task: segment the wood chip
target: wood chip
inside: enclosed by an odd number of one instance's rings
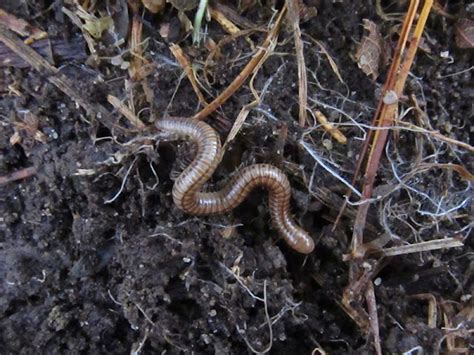
[[[340,143],[342,144],[346,144],[347,143],[347,139],[343,133],[331,123],[321,111],[317,110],[314,113],[318,121],[329,134],[336,140]]]

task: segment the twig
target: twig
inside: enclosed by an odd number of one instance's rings
[[[231,6],[224,3],[222,3],[218,1],[213,1],[213,7],[217,10],[221,12],[222,14],[242,28],[247,29],[252,29],[257,27],[258,26],[245,17],[240,16],[238,12],[232,7]]]
[[[232,35],[234,35],[240,32],[240,28],[239,28],[232,22],[220,11],[216,8],[208,6],[208,9],[212,18],[213,19],[218,22],[225,31]]]
[[[144,69],[145,60],[143,56],[143,49],[144,51],[142,40],[143,23],[140,16],[139,12],[132,6],[131,8],[133,13],[131,30],[129,37],[129,48],[132,55],[130,66],[128,70],[130,78],[134,81],[139,81],[144,74]]]
[[[37,170],[35,167],[29,167],[27,168],[21,169],[11,173],[4,176],[0,176],[0,186],[14,181],[19,180],[25,179],[31,176],[36,174]]]

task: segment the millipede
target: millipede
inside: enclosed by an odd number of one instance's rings
[[[177,139],[188,139],[196,145],[196,152],[193,160],[175,180],[172,191],[172,198],[177,207],[186,213],[193,215],[200,216],[226,213],[241,204],[251,191],[257,187],[265,187],[269,193],[269,206],[273,224],[276,229],[290,247],[301,253],[307,254],[312,252],[314,248],[314,242],[307,232],[296,224],[290,214],[290,206],[291,190],[288,178],[281,170],[271,164],[254,164],[238,170],[224,187],[218,191],[206,192],[201,191],[204,185],[211,177],[222,159],[221,142],[218,134],[211,126],[204,122],[189,118],[176,117],[160,119],[156,123],[156,127],[164,134]]]

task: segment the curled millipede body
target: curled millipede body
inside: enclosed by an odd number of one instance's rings
[[[237,172],[221,190],[213,192],[202,192],[202,187],[211,177],[221,160],[222,156],[219,136],[213,128],[204,122],[187,118],[169,118],[156,121],[157,128],[163,132],[181,138],[188,138],[196,144],[196,154],[192,162],[175,181],[172,192],[174,203],[184,212],[194,215],[207,215],[224,213],[233,209],[241,203],[255,187],[261,186],[267,188],[269,192],[269,207],[274,226],[289,245],[298,252],[307,254],[313,251],[314,243],[309,234],[295,224],[290,215],[289,208],[291,193],[290,185],[286,176],[280,169],[268,164],[255,164],[244,168]]]

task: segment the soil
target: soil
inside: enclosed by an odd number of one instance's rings
[[[304,2],[318,10],[317,16],[300,24],[303,35],[311,108],[324,111],[348,138],[346,146],[335,142],[322,128],[302,129],[298,124],[298,70],[292,34],[284,24],[276,48],[255,77],[254,85],[261,98],[227,152],[212,181],[217,184],[240,166],[260,161],[275,164],[288,174],[293,190],[292,210],[297,220],[314,237],[317,250],[307,257],[290,250],[271,227],[265,191],[257,190],[231,214],[197,218],[184,214],[172,204],[172,175],[187,158],[176,142],[159,142],[147,132],[116,131],[99,123],[54,86],[42,74],[22,65],[0,67],[1,150],[0,171],[1,177],[29,167],[37,169],[32,175],[3,185],[0,198],[2,210],[0,237],[0,354],[67,353],[257,353],[271,347],[271,354],[306,353],[374,353],[373,336],[364,332],[339,303],[349,280],[349,262],[342,257],[349,251],[356,206],[349,206],[336,231],[330,231],[346,195],[346,186],[318,164],[299,142],[302,138],[335,170],[350,182],[362,144],[363,129],[352,123],[370,124],[388,68],[383,65],[376,80],[359,69],[353,55],[364,34],[363,19],[375,21],[388,47],[394,47],[398,38],[395,30],[404,17],[382,20],[372,2],[346,2],[325,0]],[[405,187],[374,203],[367,221],[366,242],[390,233],[392,246],[457,236],[465,246],[385,258],[374,283],[383,353],[402,353],[418,348],[428,353],[443,352],[450,346],[469,352],[473,345],[473,259],[471,186],[456,172],[433,168],[403,180],[445,205],[438,208],[460,207],[445,216],[419,213],[433,210],[433,205]],[[210,85],[204,82],[204,64],[209,52],[203,44],[195,46],[177,16],[177,10],[168,4],[159,15],[140,10],[144,38],[149,38],[143,56],[153,69],[140,80],[130,80],[128,72],[109,60],[122,52],[125,61],[132,60],[125,44],[114,46],[113,30],[95,42],[99,54],[93,59],[83,42],[73,60],[56,59],[55,65],[91,103],[100,103],[113,111],[117,125],[128,124],[106,101],[109,93],[125,101],[133,98],[136,111],[148,127],[160,116],[191,116],[200,109],[196,95],[170,51],[170,42],[178,43],[196,67],[210,100],[228,86],[250,59],[251,47],[262,43],[266,33],[258,32],[226,42],[207,69]],[[425,30],[425,50],[418,53],[402,99],[403,111],[414,105],[408,98],[415,95],[426,117],[402,111],[408,121],[444,135],[471,144],[473,110],[472,50],[456,47],[455,20],[432,11]],[[390,137],[387,155],[382,161],[376,185],[380,194],[398,184],[391,166],[397,162],[397,171],[406,177],[415,161],[461,164],[472,172],[472,153],[418,133],[401,130]],[[68,43],[79,43],[84,35],[60,9],[63,5],[74,11],[70,1],[4,1],[0,2],[2,9],[48,32],[49,37]],[[225,137],[242,107],[254,100],[247,83],[207,120]],[[271,1],[252,4],[240,16],[264,28],[272,19]],[[117,34],[132,15],[118,11],[121,1],[97,2],[95,16],[112,14]],[[452,0],[444,11],[460,17],[473,17],[474,5]],[[216,42],[228,36],[215,21],[208,23],[207,38]],[[382,2],[385,13],[405,13],[406,2]],[[344,81],[340,83],[324,52],[310,38],[320,41],[336,64]],[[436,323],[428,324],[428,297],[435,299]],[[451,330],[457,331],[449,344],[445,339]],[[366,259],[368,265],[381,261],[374,257]],[[185,12],[192,20],[195,9]]]

